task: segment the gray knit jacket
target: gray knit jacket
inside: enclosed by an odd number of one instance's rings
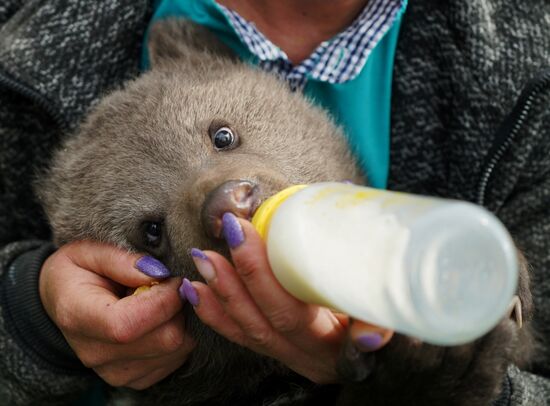
[[[395,63],[392,102],[390,189],[462,199],[485,205],[504,222],[530,263],[535,312],[533,323],[538,333],[538,353],[528,372],[510,365],[499,404],[534,406],[550,404],[550,76],[550,2],[546,0],[411,0],[401,29]],[[47,164],[51,151],[65,135],[74,130],[90,107],[104,94],[137,74],[142,35],[151,14],[150,0],[97,0],[91,1],[3,0],[0,6],[0,405],[61,404],[85,389],[97,378],[80,364],[41,306],[37,288],[38,272],[45,258],[52,252],[47,224],[30,187],[35,172]]]

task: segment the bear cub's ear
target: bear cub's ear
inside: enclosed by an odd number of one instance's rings
[[[174,61],[180,66],[185,65],[192,66],[197,64],[202,66],[208,58],[219,57],[234,59],[235,57],[228,47],[218,40],[216,36],[205,27],[199,25],[185,19],[178,19],[173,18],[165,20],[161,20],[155,23],[151,28],[149,34],[148,47],[150,64],[153,69],[166,65],[173,65]]]

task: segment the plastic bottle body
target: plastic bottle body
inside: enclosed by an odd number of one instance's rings
[[[287,197],[273,212],[265,232],[269,261],[278,280],[290,293],[307,302],[327,306],[361,320],[380,325],[434,344],[445,345],[461,344],[479,337],[494,327],[503,316],[516,289],[518,268],[515,248],[505,228],[491,213],[470,203],[398,193],[339,183],[321,183],[309,186]]]

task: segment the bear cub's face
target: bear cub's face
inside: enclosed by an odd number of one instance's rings
[[[188,273],[193,268],[187,253],[190,247],[223,251],[225,246],[219,242],[221,216],[228,210],[243,218],[250,218],[263,199],[292,184],[348,179],[363,182],[341,133],[321,110],[313,107],[301,95],[292,93],[278,80],[225,56],[215,56],[207,51],[188,47],[177,52],[171,47],[168,53],[161,48],[172,40],[180,46],[185,43],[185,33],[172,28],[172,33],[152,32],[152,70],[104,99],[87,119],[78,133],[64,144],[55,157],[51,168],[38,190],[53,229],[56,242],[60,244],[79,239],[92,239],[113,243],[126,248],[151,254],[165,263],[174,274]]]

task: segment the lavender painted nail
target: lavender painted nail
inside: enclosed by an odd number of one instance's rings
[[[372,351],[376,350],[381,346],[383,339],[381,335],[377,333],[366,333],[357,339],[356,338],[355,343],[360,350],[365,351]]]
[[[222,218],[222,233],[230,248],[236,248],[241,245],[244,241],[244,234],[241,226],[236,216],[232,213],[225,213]]]
[[[189,252],[190,256],[191,255],[197,269],[201,275],[205,280],[205,281],[209,282],[216,278],[216,271],[213,265],[210,261],[207,255],[202,251],[196,248],[192,248]]]
[[[192,257],[197,258],[204,260],[208,260],[208,258],[204,253],[204,252],[199,249],[195,248],[191,248],[189,251],[189,253]]]
[[[154,258],[149,256],[145,256],[138,259],[135,265],[137,269],[146,275],[155,278],[161,279],[166,278],[170,276],[170,272],[161,262]]]
[[[183,282],[178,289],[178,292],[180,297],[183,303],[187,301],[187,298],[185,292]]]
[[[188,279],[184,278],[182,284],[180,288],[180,292],[182,291],[186,298],[192,306],[197,306],[199,303],[199,298],[197,292]],[[181,292],[180,295],[181,297]]]

